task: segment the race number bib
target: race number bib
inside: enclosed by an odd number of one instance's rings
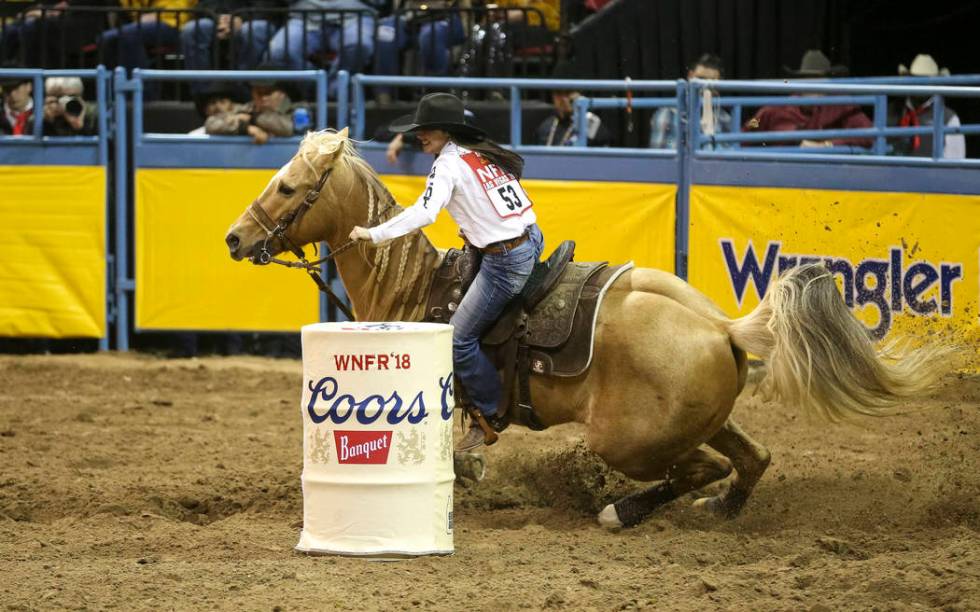
[[[505,172],[496,165],[487,161],[474,152],[470,152],[460,156],[474,173],[479,183],[482,187],[495,211],[502,218],[520,216],[533,205],[517,179],[513,174]]]

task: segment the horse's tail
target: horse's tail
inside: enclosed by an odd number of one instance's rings
[[[841,297],[832,274],[819,263],[797,267],[780,277],[770,288],[759,306],[746,316],[726,323],[728,331],[735,345],[764,359],[767,365],[766,388],[779,398],[835,421],[854,414],[881,416],[893,413],[890,409],[912,396],[929,388],[938,378],[944,368],[943,356],[951,352],[951,346],[929,345],[901,354],[892,354],[893,347],[876,350],[864,325],[852,315]]]

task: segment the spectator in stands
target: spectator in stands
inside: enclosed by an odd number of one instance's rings
[[[487,15],[488,19],[482,19],[472,27],[459,62],[459,75],[466,77],[481,77],[512,76],[514,69],[515,53],[523,55],[537,55],[543,59],[551,58],[558,41],[558,34],[561,24],[560,0],[500,0],[486,5],[492,9]],[[488,99],[498,99],[503,97],[498,91],[487,91]],[[465,98],[470,92],[464,92]]]
[[[664,107],[657,110],[651,120],[650,148],[665,149],[675,149],[678,141],[675,118],[678,110],[674,107]],[[717,55],[709,54],[702,54],[687,71],[686,79],[719,80],[723,78],[723,65],[721,60]],[[725,133],[731,131],[731,116],[717,104],[705,104],[702,109],[711,108],[710,122],[706,122],[707,114],[702,110],[703,133],[708,134]],[[708,90],[702,90],[707,94],[705,102],[709,102],[714,95]],[[725,145],[718,145],[719,149]],[[681,119],[686,122],[686,117]],[[715,148],[714,144],[709,148]]]
[[[7,77],[9,78],[0,78],[0,98],[2,98],[2,108],[0,114],[0,134],[17,136],[33,134],[34,125],[33,116],[34,107],[33,94],[33,83],[31,78]]]
[[[108,59],[115,59],[115,64],[129,69],[146,67],[148,63],[147,47],[177,47],[180,43],[178,25],[189,18],[187,13],[180,13],[179,10],[193,8],[197,0],[122,0],[122,5],[128,8],[157,9],[161,12],[142,12],[133,14],[134,21],[102,32],[100,42]],[[163,12],[166,9],[172,9],[172,12]]]
[[[816,105],[812,106],[764,106],[743,127],[743,131],[785,131],[869,128],[873,126],[871,119],[856,105]],[[786,69],[790,76],[806,78],[822,78],[845,75],[848,71],[845,67],[832,65],[829,59],[820,50],[809,50],[803,56],[799,70]],[[873,141],[868,138],[838,138],[836,139],[817,140],[805,139],[798,143],[800,147],[828,147],[838,145],[849,145],[869,147]],[[779,141],[770,144],[774,146],[792,145],[793,142]],[[818,97],[816,93],[807,96]],[[771,143],[762,143],[764,147]]]
[[[209,116],[205,122],[206,134],[235,135],[250,135],[256,144],[265,144],[273,136],[285,137],[293,135],[292,103],[288,94],[288,85],[278,81],[252,81],[251,85],[252,99],[249,103],[233,106],[230,111]],[[274,70],[275,67],[259,67],[264,70]]]
[[[498,7],[527,10],[511,10],[507,12],[508,29],[514,45],[519,48],[540,47],[553,43],[555,34],[559,31],[561,24],[561,0],[497,0],[493,3]]]
[[[906,97],[903,102],[900,110],[890,118],[889,124],[906,127],[933,126],[933,105],[936,97]],[[896,154],[907,156],[932,157],[933,138],[932,133],[897,139],[892,142]],[[937,63],[929,54],[918,54],[909,67],[900,64],[898,71],[902,76],[928,77],[949,76],[949,69],[940,69]],[[945,134],[944,139],[943,159],[962,159],[966,157],[966,143],[964,134]],[[961,125],[958,114],[947,106],[944,110],[944,125],[948,127],[957,127]]]
[[[21,64],[30,61],[30,65],[38,67],[63,67],[72,58],[76,59],[84,45],[95,41],[105,22],[105,14],[97,11],[70,11],[74,6],[95,7],[109,7],[118,6],[117,0],[42,0],[31,4],[27,10],[22,11],[0,28],[0,60],[19,57]]]
[[[94,105],[86,103],[83,99],[84,87],[80,77],[50,77],[45,80],[45,93],[43,125],[43,134],[47,136],[68,136],[95,135],[97,131],[97,111]]]
[[[374,49],[375,9],[360,0],[296,0],[291,3],[290,9],[320,11],[307,14],[305,20],[292,13],[286,24],[272,38],[269,48],[269,60],[285,64],[290,70],[313,68],[309,58],[325,52],[337,54],[330,62],[331,74],[342,69],[352,73],[361,72],[371,59]],[[332,78],[329,82],[331,91],[336,88],[336,81]]]
[[[211,83],[205,90],[195,94],[194,100],[197,111],[205,121],[210,117],[232,112],[235,104],[236,91],[232,84],[222,81]],[[206,126],[202,125],[189,133],[189,135],[202,136],[207,136]]]
[[[232,68],[242,70],[252,69],[261,62],[273,32],[273,25],[266,19],[261,17],[261,9],[274,8],[285,5],[277,0],[199,0],[196,8],[209,10],[218,14],[218,19],[202,18],[187,22],[181,29],[181,48],[184,55],[184,64],[187,69],[202,70],[212,69],[212,45],[218,41],[233,40],[234,55]],[[206,86],[202,83],[196,83],[191,88],[199,92]],[[232,11],[252,9],[257,12],[248,11],[232,16]]]
[[[553,106],[553,114],[541,122],[537,127],[535,133],[535,143],[544,146],[576,146],[577,131],[574,119],[574,102],[580,95],[578,91],[560,90],[553,90],[551,94]],[[587,129],[587,146],[598,147],[610,146],[610,137],[599,117],[592,112],[588,112],[586,121]],[[559,62],[551,77],[557,79],[566,79],[573,78],[570,64],[566,62]]]
[[[395,13],[380,20],[377,34],[374,72],[378,74],[393,75],[401,73],[400,54],[411,44],[417,53],[422,74],[440,76],[449,74],[452,47],[462,44],[466,39],[466,31],[463,18],[459,12],[453,12],[454,7],[465,10],[472,8],[472,0],[395,0]],[[392,89],[387,87],[377,87],[376,94],[378,102],[385,104],[391,101]]]

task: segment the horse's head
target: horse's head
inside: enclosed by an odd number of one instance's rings
[[[246,258],[254,260],[264,248],[271,256],[290,248],[290,243],[299,247],[324,238],[324,228],[313,227],[313,223],[304,221],[307,211],[313,208],[322,190],[332,189],[331,183],[339,178],[331,176],[348,146],[348,131],[345,127],[341,132],[310,132],[303,140],[296,155],[278,171],[255,201],[236,219],[229,229],[225,239],[231,257],[237,261]]]

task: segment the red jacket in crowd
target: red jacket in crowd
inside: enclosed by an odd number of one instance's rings
[[[743,131],[750,132],[840,129],[869,128],[873,126],[871,119],[861,111],[860,107],[853,105],[830,105],[826,106],[763,106],[743,127]],[[839,138],[831,140],[834,145],[852,145],[870,147],[872,143],[871,138]],[[793,141],[781,141],[769,143],[745,143],[749,144],[767,144],[773,146],[784,146],[793,145]]]

